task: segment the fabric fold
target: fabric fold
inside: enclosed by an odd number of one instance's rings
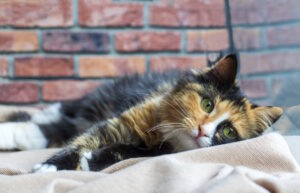
[[[289,192],[300,192],[300,179],[299,166],[291,153],[287,144],[282,136],[276,133],[272,133],[256,138],[235,143],[194,150],[173,154],[150,158],[141,158],[125,160],[99,172],[68,171],[64,171],[49,173],[40,173],[34,174],[28,173],[33,165],[42,161],[60,149],[50,149],[19,152],[8,152],[0,153],[0,192],[12,193],[13,192],[21,192],[25,193],[34,192],[59,193],[70,192],[74,193],[93,192],[107,192],[111,193],[118,192],[141,192],[145,193],[156,192],[192,192],[208,192],[212,193],[227,192],[256,192],[260,193],[270,192],[274,193]]]

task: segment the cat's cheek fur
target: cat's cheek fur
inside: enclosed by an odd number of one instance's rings
[[[199,135],[199,130],[197,129],[192,129],[190,133],[191,136],[195,138]]]
[[[175,152],[184,151],[199,148],[199,146],[198,144],[192,136],[186,132],[182,132],[172,138],[168,140],[172,146]]]

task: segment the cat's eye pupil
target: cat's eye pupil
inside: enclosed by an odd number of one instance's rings
[[[207,98],[204,98],[201,102],[201,106],[202,110],[203,110],[208,113],[211,113],[214,108],[214,106],[213,101]]]

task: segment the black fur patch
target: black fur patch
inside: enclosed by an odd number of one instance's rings
[[[255,104],[251,104],[251,109],[254,109],[258,107],[259,106]]]
[[[113,145],[99,149],[93,152],[92,155],[92,159],[87,163],[89,163],[89,167],[91,171],[98,171],[103,169],[113,164],[126,159],[140,157],[146,157],[155,156],[172,153],[173,150],[170,144],[165,143],[165,144],[160,145],[154,147],[150,149],[145,147],[132,145],[118,144]]]
[[[42,164],[47,164],[54,165],[56,166],[58,170],[73,170],[77,168],[78,167],[79,159],[79,155],[77,151],[72,149],[64,149],[57,153],[45,162]]]
[[[31,119],[31,115],[29,113],[20,111],[18,112],[16,112],[8,116],[7,120],[5,121],[12,122],[22,122],[29,121]]]

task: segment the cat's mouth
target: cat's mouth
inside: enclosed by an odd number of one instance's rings
[[[211,146],[211,138],[202,132],[201,129],[192,129],[191,133],[190,134],[190,135],[194,141],[200,148],[207,147]]]

